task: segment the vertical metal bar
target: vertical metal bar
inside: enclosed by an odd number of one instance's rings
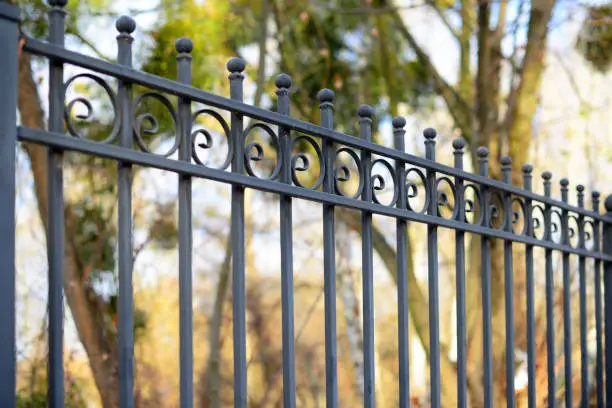
[[[375,408],[375,345],[374,341],[373,262],[372,223],[372,216],[370,212],[362,211],[361,221],[362,225],[362,286],[363,310],[364,360],[364,408]],[[361,150],[361,159],[364,181],[363,186],[362,201],[372,202],[371,162],[371,151]],[[372,123],[373,109],[367,105],[361,105],[358,110],[361,139],[370,142],[372,137]]]
[[[281,268],[282,312],[283,395],[284,407],[291,408],[296,407],[295,352],[294,324],[293,242],[292,235],[292,197],[281,193],[280,198],[280,228]],[[280,175],[280,181],[287,184],[291,184],[292,148],[292,142],[289,128],[279,127],[279,139],[282,161],[282,167]],[[278,113],[289,116],[291,78],[285,74],[279,74],[274,81],[277,87],[278,104]]]
[[[581,365],[581,399],[580,404],[582,408],[587,408],[589,400],[588,395],[588,363],[587,340],[587,321],[586,298],[586,259],[582,254],[579,258],[579,302],[580,324],[580,343]],[[585,250],[585,239],[584,216],[579,214],[578,223],[578,247]],[[577,188],[578,196],[578,204],[579,208],[584,208],[584,186],[578,184]]]
[[[514,369],[514,308],[513,267],[512,241],[508,240],[504,240],[504,276],[505,304],[506,352],[506,390],[507,408],[515,408]],[[512,195],[506,192],[503,197],[505,231],[512,233],[513,229]],[[502,181],[511,185],[511,171],[512,159],[508,156],[501,157],[502,175]]]
[[[440,377],[440,352],[439,329],[439,295],[438,272],[438,243],[437,226],[428,224],[427,232],[428,240],[428,275],[429,297],[429,320],[430,328],[429,332],[430,340],[430,370],[431,408],[440,408],[441,404],[440,397],[441,390]],[[426,175],[429,198],[428,214],[434,216],[438,216],[438,198],[436,174],[432,169],[427,169]],[[425,143],[425,155],[428,160],[435,161],[435,138],[437,134],[434,129],[429,128],[424,131]]]
[[[493,375],[492,352],[492,325],[491,306],[492,302],[491,295],[491,282],[490,241],[486,236],[481,235],[481,258],[483,321],[483,356],[484,404],[485,408],[492,408],[493,404]],[[483,211],[482,222],[484,227],[489,227],[489,210],[488,191],[485,186],[481,186],[481,211]],[[479,158],[479,172],[481,176],[488,177],[488,160],[489,152],[487,148],[481,147],[477,149],[477,155]]]
[[[404,219],[396,219],[397,278],[398,335],[399,397],[399,408],[410,408],[409,351],[409,317],[407,245],[408,241],[407,224]],[[407,195],[405,187],[405,163],[396,160],[395,165],[398,193],[397,208],[407,209]],[[405,129],[406,121],[404,117],[399,116],[392,119],[395,149],[403,153],[405,149]]]
[[[190,177],[179,173],[178,203],[179,207],[178,229],[179,241],[179,312],[180,326],[179,330],[180,352],[180,407],[185,408],[191,408],[193,404],[194,393],[193,376],[193,318],[192,285],[192,181]],[[192,126],[191,107],[191,100],[180,97],[178,110],[180,138],[179,153],[179,159],[191,163],[191,130]],[[176,41],[178,81],[187,85],[191,85],[191,67],[193,43],[189,38],[181,38]]]
[[[132,165],[128,163],[118,162],[118,262],[119,284],[118,336],[119,348],[119,382],[120,408],[134,408],[133,388],[134,384],[133,290],[132,271],[132,200],[131,196],[132,178]],[[131,149],[133,132],[132,91],[131,84],[120,81],[118,95],[122,120],[122,126],[119,141],[120,146],[127,149]],[[135,21],[127,16],[122,16],[116,21],[118,52],[118,63],[130,67],[132,66],[132,45],[133,39],[131,35],[136,27]]]
[[[526,281],[526,301],[527,349],[528,394],[528,408],[536,408],[536,394],[535,335],[535,316],[534,271],[533,246],[528,244],[525,251]],[[525,233],[529,238],[534,236],[533,226],[532,205],[532,200],[526,197],[525,202],[525,218],[524,222],[526,223]],[[526,164],[522,166],[524,190],[532,192],[532,176],[533,166]]]
[[[456,296],[456,310],[457,350],[457,374],[458,378],[457,389],[458,397],[457,408],[467,408],[467,360],[466,309],[465,246],[465,231],[455,230]],[[464,180],[456,177],[455,182],[457,211],[457,221],[462,222],[466,222],[465,213]],[[455,168],[463,170],[463,159],[465,143],[464,139],[459,138],[453,141],[454,155],[454,164]]]
[[[603,358],[602,335],[602,313],[601,272],[601,261],[597,258],[594,262],[595,310],[596,347],[596,378],[597,400],[597,408],[603,408],[604,404]],[[595,220],[593,231],[593,251],[597,253],[601,251],[601,240],[600,230],[601,226],[599,221]],[[594,213],[599,213],[599,207],[600,193],[596,191],[592,191],[592,205]]]
[[[324,270],[325,331],[326,397],[326,408],[334,408],[338,407],[337,358],[336,289],[335,240],[335,207],[324,202],[323,209]],[[323,191],[329,194],[334,194],[335,177],[334,172],[334,164],[335,154],[333,140],[325,138],[323,142],[323,168],[325,172]],[[321,120],[321,127],[333,129],[333,106],[334,92],[328,89],[323,89],[317,95],[320,102]]]
[[[572,360],[571,329],[571,300],[570,287],[571,283],[570,276],[570,258],[568,252],[563,251],[562,256],[563,282],[563,297],[564,331],[564,363],[565,385],[565,401],[566,407],[571,407],[573,402],[572,383]],[[563,244],[569,246],[569,238],[568,211],[564,209],[562,212],[561,228]],[[569,181],[565,178],[560,180],[561,188],[562,201],[568,203],[568,189]]]
[[[246,349],[246,296],[245,273],[245,243],[244,220],[244,187],[238,184],[233,184],[231,198],[232,277],[233,303],[233,342],[234,364],[234,408],[247,408],[247,372]],[[244,151],[243,128],[243,116],[236,112],[231,112],[231,139],[233,146],[232,171],[240,174],[244,174]],[[243,86],[245,63],[241,58],[231,58],[227,64],[227,68],[230,73],[229,77],[230,83],[230,99],[243,102]]]
[[[546,314],[546,332],[547,354],[548,404],[548,408],[554,408],[556,405],[556,372],[555,367],[556,363],[555,348],[554,300],[554,282],[552,258],[552,250],[546,247],[545,252],[545,292]],[[550,204],[545,204],[545,212],[544,216],[545,232],[544,239],[552,242],[552,208]],[[551,182],[552,174],[549,172],[545,172],[541,175],[544,181],[544,192],[546,197],[551,197]]]
[[[60,408],[64,406],[63,334],[63,280],[64,258],[64,227],[63,166],[63,151],[49,147],[47,159],[47,181],[48,185],[47,206],[47,251],[49,267],[48,272],[48,282],[49,331],[48,346],[48,399],[50,408]],[[48,127],[49,131],[61,133],[64,129],[64,100],[63,63],[50,59],[49,64],[49,116]],[[66,2],[58,1],[50,1],[51,8],[49,12],[49,42],[60,47],[64,46],[66,12],[63,8]]]
[[[2,287],[2,296],[0,296],[0,323],[2,327],[2,336],[0,336],[0,401],[1,407],[15,407],[16,375],[16,333],[15,324],[16,312],[15,279],[15,156],[17,136],[17,118],[18,48],[19,7],[5,2],[0,2],[0,53],[5,61],[0,66],[0,93],[5,100],[0,105],[0,192],[0,230],[5,235],[5,239],[0,240],[0,287]]]
[[[605,396],[606,404],[609,405],[612,400],[612,262],[604,261],[604,315],[605,361]],[[607,220],[603,224],[603,254],[612,255],[612,195],[608,195],[604,202]]]

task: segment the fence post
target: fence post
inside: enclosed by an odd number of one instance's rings
[[[605,394],[606,406],[610,406],[612,402],[612,262],[608,261],[604,261],[604,306],[605,354]],[[603,223],[603,254],[612,255],[612,195],[608,195],[604,203],[607,221]]]
[[[0,299],[0,324],[2,328],[0,339],[0,407],[15,407],[15,355],[16,351],[15,338],[15,184],[15,157],[17,134],[17,94],[19,22],[19,8],[6,2],[0,2],[0,54],[3,58],[3,62],[0,66],[0,93],[4,101],[0,104],[0,192],[0,230],[4,234],[4,238],[0,240],[0,285],[2,292]]]

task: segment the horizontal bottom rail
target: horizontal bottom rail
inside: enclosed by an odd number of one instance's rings
[[[588,257],[612,263],[612,255],[575,248],[564,245],[477,225],[415,212],[319,191],[311,189],[207,167],[121,147],[68,136],[61,134],[20,126],[18,130],[18,140],[44,145],[143,166],[165,170],[185,175],[231,184],[235,184],[254,189],[280,194],[284,194],[297,198],[371,212],[375,214],[483,235],[492,238],[503,239]]]

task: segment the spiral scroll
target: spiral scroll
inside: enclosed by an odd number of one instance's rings
[[[134,102],[134,113],[139,105],[148,99],[152,99],[160,103],[170,115],[174,126],[174,142],[170,149],[164,153],[157,155],[168,157],[175,153],[179,149],[180,141],[178,127],[177,113],[172,103],[168,98],[161,94],[156,92],[145,92],[137,97]],[[141,150],[148,153],[153,153],[143,141],[142,134],[152,136],[156,135],[160,131],[159,126],[159,121],[157,117],[151,113],[145,112],[136,116],[134,124],[134,134],[136,143]]]
[[[392,197],[390,203],[383,204],[378,197],[377,192],[383,192],[387,187],[384,177],[380,174],[372,174],[371,178],[372,182],[372,198],[375,203],[389,206],[393,206],[396,204],[398,197],[398,185],[395,171],[393,167],[390,163],[383,159],[377,159],[372,162],[372,171],[375,166],[379,165],[385,168],[391,179],[393,183],[392,189]]]
[[[444,217],[450,219],[456,219],[459,210],[457,201],[456,197],[457,197],[455,185],[453,181],[449,177],[443,176],[437,179],[435,186],[437,194],[438,199],[437,200],[438,216],[443,217],[441,210],[441,209],[450,205],[448,194],[444,191],[440,191],[440,185],[445,184],[447,185],[451,192],[453,197],[452,206],[452,214],[448,217]]]
[[[291,174],[293,183],[299,187],[308,188],[315,190],[321,186],[324,180],[326,170],[323,162],[322,153],[320,146],[312,137],[304,135],[299,135],[292,140],[293,147],[301,142],[309,144],[313,149],[319,164],[319,175],[313,186],[309,187],[304,185],[299,179],[298,172],[306,172],[310,169],[311,165],[309,157],[306,153],[297,153],[291,157]]]
[[[421,214],[425,213],[427,211],[429,204],[429,196],[426,187],[427,183],[425,174],[419,169],[414,167],[410,167],[405,173],[405,185],[407,208],[409,210]],[[424,195],[424,202],[422,208],[419,210],[416,209],[411,202],[411,200],[419,197],[421,190]],[[408,177],[412,174],[415,174],[417,179],[421,180],[421,185],[417,184]],[[422,186],[422,189],[418,188]]]
[[[252,131],[256,129],[260,129],[266,133],[271,139],[271,144],[275,147],[276,153],[276,164],[269,177],[261,177],[257,175],[253,166],[252,163],[258,162],[264,160],[264,148],[259,142],[254,141],[247,144],[244,151],[244,162],[247,173],[252,177],[263,178],[270,180],[274,180],[277,179],[280,173],[282,165],[282,158],[280,151],[278,138],[276,134],[269,125],[260,122],[249,125],[243,132],[243,138],[245,142]]]
[[[209,116],[216,120],[221,126],[228,143],[228,151],[224,161],[218,169],[220,170],[224,170],[228,168],[232,160],[234,148],[233,147],[233,142],[230,135],[230,127],[222,116],[216,111],[209,109],[201,109],[192,114],[192,126],[198,117],[204,115]],[[195,162],[200,165],[205,165],[201,158],[199,156],[196,147],[208,150],[214,149],[214,140],[211,133],[207,129],[201,128],[195,130],[191,133],[192,157]],[[201,136],[204,140],[197,143],[197,139]]]
[[[109,136],[100,142],[106,144],[114,142],[119,133],[121,125],[121,117],[117,107],[117,97],[115,93],[104,79],[96,75],[89,73],[81,73],[71,77],[64,85],[63,91],[65,96],[69,88],[77,79],[84,78],[92,80],[102,88],[109,97],[113,111],[113,122],[112,129]],[[64,115],[67,129],[70,135],[79,138],[85,138],[85,135],[80,132],[73,118],[73,111],[77,105],[81,105],[85,107],[87,113],[74,115],[79,121],[87,121],[91,120],[94,114],[94,108],[92,102],[88,99],[84,97],[76,97],[65,104]]]
[[[350,197],[354,199],[358,198],[362,193],[364,184],[363,171],[360,158],[355,151],[347,147],[340,147],[335,152],[336,161],[341,154],[348,154],[354,162],[358,170],[359,182],[356,192]],[[340,164],[339,166],[334,165],[334,187],[337,194],[345,196],[340,187],[340,183],[346,183],[352,178],[351,171],[348,166],[344,164]]]

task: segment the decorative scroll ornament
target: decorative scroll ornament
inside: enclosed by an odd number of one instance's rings
[[[319,188],[323,183],[326,171],[320,146],[312,137],[304,135],[300,135],[292,140],[292,146],[296,146],[302,142],[310,145],[314,151],[319,164],[319,175],[314,185],[309,187],[304,185],[299,179],[298,174],[300,172],[307,172],[311,166],[310,160],[308,154],[304,153],[296,153],[291,158],[291,175],[293,183],[298,186],[315,190]]]
[[[233,142],[230,133],[230,127],[222,116],[216,111],[209,109],[201,109],[192,114],[192,126],[200,116],[209,116],[216,120],[221,125],[223,132],[228,144],[228,151],[224,161],[218,169],[221,170],[225,170],[230,166],[234,151]],[[191,132],[192,158],[197,164],[207,166],[200,157],[197,151],[196,147],[212,151],[214,147],[214,140],[210,131],[204,128],[199,128]]]
[[[136,112],[139,105],[148,99],[152,99],[159,102],[169,114],[172,120],[174,127],[174,142],[170,149],[164,153],[158,155],[165,157],[169,157],[178,150],[180,143],[178,122],[176,111],[172,103],[168,98],[161,94],[156,92],[145,92],[137,97],[134,101],[134,112]],[[141,136],[144,134],[155,137],[159,132],[159,119],[150,113],[146,112],[140,114],[135,117],[134,126],[134,135],[136,143],[141,150],[148,153],[153,153],[146,144]]]
[[[264,159],[264,148],[261,143],[254,141],[247,144],[244,151],[244,162],[246,171],[250,176],[264,179],[273,180],[277,179],[280,173],[282,165],[282,156],[280,153],[280,147],[278,138],[276,134],[268,124],[258,122],[250,125],[243,131],[243,139],[246,142],[250,133],[256,129],[261,129],[270,137],[272,146],[274,146],[276,153],[276,164],[269,177],[261,177],[257,175],[253,166],[253,163],[261,161]]]
[[[68,133],[73,136],[79,138],[85,138],[85,136],[79,129],[74,120],[75,116],[79,121],[90,121],[94,115],[94,108],[92,102],[84,96],[79,96],[72,99],[65,104],[64,116]],[[89,73],[81,73],[71,77],[64,85],[63,91],[66,96],[67,91],[76,80],[84,78],[92,80],[103,89],[109,98],[113,111],[113,120],[112,129],[109,136],[100,143],[108,144],[115,141],[119,133],[121,126],[121,117],[117,107],[117,97],[115,93],[105,80],[99,76]],[[80,105],[86,108],[86,114],[73,114],[74,109]]]
[[[363,171],[360,158],[355,151],[347,147],[341,147],[336,150],[335,155],[336,161],[341,154],[346,154],[353,160],[358,170],[359,182],[356,193],[351,198],[355,199],[362,195],[364,183]],[[333,172],[334,176],[334,185],[336,193],[345,197],[345,195],[340,188],[340,183],[346,183],[352,178],[352,173],[349,167],[343,163],[338,166],[334,166]]]

